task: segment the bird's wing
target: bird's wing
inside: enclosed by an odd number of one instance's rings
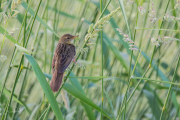
[[[57,67],[58,73],[63,73],[69,65],[71,62],[76,53],[75,52],[75,46],[71,44],[67,44],[63,43],[65,44],[61,44],[59,51],[58,50],[57,55],[58,59],[57,59],[55,64],[57,64]]]

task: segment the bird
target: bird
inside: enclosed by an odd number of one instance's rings
[[[74,57],[76,54],[75,46],[72,43],[71,45],[71,41],[75,38],[79,36],[74,36],[70,34],[64,34],[59,40],[58,44],[55,50],[52,62],[52,74],[53,72],[52,78],[50,84],[50,86],[53,92],[57,92],[59,89],[61,85],[63,79],[63,75],[65,71],[72,61]]]

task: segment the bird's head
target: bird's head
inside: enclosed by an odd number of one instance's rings
[[[65,43],[69,43],[70,45],[71,40],[72,40],[77,37],[79,36],[74,36],[70,34],[65,34],[60,38],[59,42]]]

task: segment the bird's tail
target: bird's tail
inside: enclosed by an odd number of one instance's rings
[[[53,92],[57,92],[59,89],[62,82],[63,77],[63,73],[58,73],[57,69],[55,69],[55,70],[52,77],[50,84],[50,86]]]

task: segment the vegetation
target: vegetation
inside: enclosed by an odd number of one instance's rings
[[[179,77],[180,41],[179,27],[180,15],[180,0],[104,0],[28,0],[0,0],[0,7],[0,78],[0,119],[4,120],[15,119],[33,119],[56,119],[60,120],[64,119],[69,120],[93,120],[97,119],[106,120],[150,120],[175,120],[180,118],[179,101],[180,101],[179,94],[180,88]],[[51,65],[53,54],[59,39],[62,35],[67,33],[80,36],[74,42],[76,49],[76,56],[74,60],[66,71],[62,85],[60,89],[57,93],[53,93],[49,85],[52,75],[52,70]]]

